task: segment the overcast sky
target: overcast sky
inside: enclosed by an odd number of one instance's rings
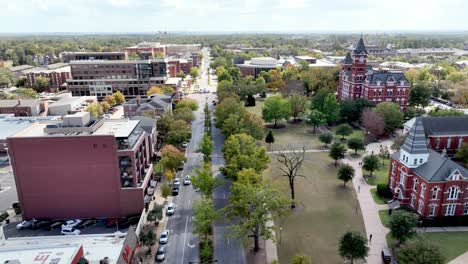
[[[344,31],[360,32],[393,31],[455,31],[468,30],[468,0],[0,0],[1,11],[0,20],[0,32],[151,32],[163,30],[172,31],[205,32],[235,31],[250,32],[321,32]]]

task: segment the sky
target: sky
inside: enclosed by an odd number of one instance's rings
[[[0,22],[0,32],[5,33],[70,32],[151,32],[163,31],[176,32],[317,32],[359,32],[364,33],[383,32],[430,31],[468,31],[468,0],[462,0],[0,0],[1,11]]]

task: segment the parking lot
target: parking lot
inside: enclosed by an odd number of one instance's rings
[[[9,164],[3,157],[0,161],[0,212],[3,212],[10,208],[13,203],[18,201],[18,199],[14,177]]]

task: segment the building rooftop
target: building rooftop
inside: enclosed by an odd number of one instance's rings
[[[32,68],[24,71],[25,74],[32,73],[43,73],[62,72],[70,72],[71,70],[70,66],[68,64],[62,63],[55,63],[57,64],[52,64],[50,65]]]
[[[403,150],[410,154],[427,154],[428,152],[423,124],[421,118],[417,118],[408,135],[404,143],[401,148]]]
[[[97,129],[93,134],[94,135],[113,135],[117,138],[125,138],[129,137],[137,126],[139,122],[138,120],[118,119],[109,119],[104,122],[102,126]]]
[[[0,107],[7,107],[24,106],[35,107],[40,104],[39,100],[33,99],[13,99],[11,100],[0,100]]]
[[[430,117],[422,118],[422,122],[424,127],[424,129],[426,136],[433,135],[468,135],[468,116],[456,116],[452,117]]]
[[[21,71],[34,68],[36,66],[26,65],[21,65],[19,66],[12,67],[11,66],[10,71],[14,72]]]
[[[15,117],[11,115],[0,115],[0,139],[6,139],[6,138],[15,134],[27,128],[35,123],[36,121],[41,120],[52,120],[56,118],[56,117],[49,116],[43,117]]]
[[[317,58],[316,63],[310,64],[307,66],[312,67],[336,67],[337,65],[337,64],[331,61],[324,59],[318,59]]]
[[[303,55],[305,56],[296,56],[294,57],[300,60],[312,60],[316,59],[316,58],[309,56]]]
[[[165,83],[167,85],[178,85],[182,80],[182,78],[172,77],[174,78],[168,78]]]
[[[242,64],[236,64],[236,66],[241,67],[261,68],[273,68],[280,67],[283,65],[277,59],[270,57],[259,57],[255,58],[253,58],[249,61],[246,61]]]
[[[167,62],[167,59],[163,58],[152,58],[154,59],[140,60],[84,60],[72,61],[68,64],[72,65],[89,64],[132,64],[143,63],[162,62]]]
[[[46,263],[50,263],[59,264],[68,264],[73,263],[74,258],[78,255],[81,247],[82,246],[78,244],[58,245],[42,245],[36,246],[26,245],[28,246],[22,245],[14,246],[0,247],[0,263],[24,264],[29,263],[45,263],[44,260],[50,260]],[[37,261],[41,259],[42,261]]]

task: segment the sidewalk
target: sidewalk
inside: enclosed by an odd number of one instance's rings
[[[464,264],[468,263],[468,252],[463,253],[465,254],[459,256],[453,260],[448,263],[449,264]]]

